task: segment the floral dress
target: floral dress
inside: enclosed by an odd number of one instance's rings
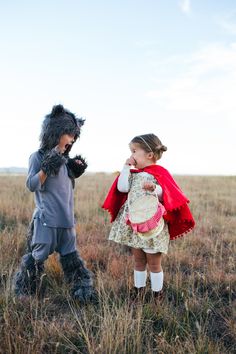
[[[159,252],[167,254],[168,250],[169,241],[169,237],[168,228],[166,224],[160,234],[150,239],[144,239],[137,235],[129,225],[126,224],[127,216],[129,213],[129,205],[137,199],[148,193],[152,193],[153,192],[148,192],[143,189],[142,186],[144,182],[154,182],[157,186],[157,181],[152,175],[145,172],[141,172],[139,173],[131,173],[129,179],[130,191],[129,189],[128,197],[126,201],[119,211],[117,216],[112,225],[111,230],[109,236],[109,240],[135,248],[148,249],[152,251],[149,253],[155,253]]]

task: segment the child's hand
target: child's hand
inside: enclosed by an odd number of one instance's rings
[[[75,163],[78,165],[84,165],[84,164],[81,160],[77,159],[75,159]]]
[[[77,178],[81,176],[85,171],[87,167],[87,163],[85,159],[80,155],[76,155],[73,159],[69,158],[67,161],[67,165],[73,176],[73,178]]]
[[[132,157],[131,157],[127,159],[125,163],[127,165],[131,166],[131,165],[135,166],[136,162],[134,158]]]
[[[152,182],[144,182],[143,185],[143,189],[146,190],[151,191],[149,192],[154,192],[156,188],[156,185]]]

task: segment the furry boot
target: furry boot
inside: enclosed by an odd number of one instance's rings
[[[17,296],[23,296],[39,294],[41,289],[41,280],[44,269],[44,264],[40,262],[36,262],[31,253],[27,253],[27,254],[23,256],[20,266],[14,277],[14,291]]]
[[[60,257],[61,264],[63,269],[66,280],[72,286],[71,293],[72,297],[79,300],[83,304],[90,302],[97,302],[97,294],[93,286],[93,273],[86,268],[83,261],[80,257],[77,251],[71,253]]]

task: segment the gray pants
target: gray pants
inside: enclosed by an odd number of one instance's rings
[[[45,226],[39,218],[34,218],[34,228],[32,240],[31,245],[32,251],[32,255],[35,260],[40,262],[44,262],[48,257],[51,254],[55,251],[58,252],[62,256],[66,255],[75,251],[76,249],[76,235],[75,228],[57,228]]]

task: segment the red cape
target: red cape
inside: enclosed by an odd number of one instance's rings
[[[171,241],[176,238],[182,236],[193,229],[195,222],[188,206],[189,201],[183,193],[169,172],[161,166],[157,165],[152,165],[139,170],[131,169],[131,173],[146,172],[154,176],[157,181],[161,186],[163,190],[163,204],[167,212],[163,217],[167,221]],[[111,222],[114,221],[120,209],[127,199],[128,193],[123,193],[118,191],[117,187],[118,175],[109,191],[107,196],[101,208],[108,210],[111,215]]]

